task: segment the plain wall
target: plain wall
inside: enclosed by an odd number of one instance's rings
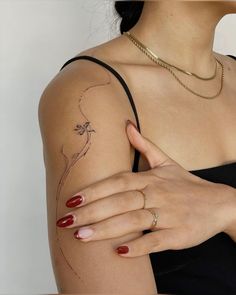
[[[112,13],[112,1],[91,0],[87,1],[65,0],[0,0],[0,139],[1,175],[0,192],[1,196],[0,215],[0,293],[57,293],[49,254],[46,219],[45,177],[44,171],[41,140],[38,123],[38,102],[43,89],[58,71],[65,61],[85,49],[106,41],[116,35],[114,20]],[[215,50],[225,54],[236,54],[236,41],[234,28],[236,28],[236,15],[227,15],[219,24],[216,31]]]

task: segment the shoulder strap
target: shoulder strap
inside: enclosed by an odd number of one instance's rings
[[[230,57],[236,60],[236,56],[231,55],[227,55]]]
[[[96,63],[104,67],[110,71],[118,80],[121,84],[125,91],[127,95],[134,113],[136,119],[137,127],[140,133],[140,127],[139,120],[135,104],[133,98],[129,89],[126,83],[120,74],[113,68],[109,65],[102,61],[94,57],[85,55],[80,55],[82,56],[77,56],[70,59],[62,66],[60,70],[61,70],[67,65],[72,62],[76,60],[82,59],[86,59]],[[135,149],[134,161],[132,169],[132,172],[138,172],[138,165],[139,161],[140,153],[139,151]]]

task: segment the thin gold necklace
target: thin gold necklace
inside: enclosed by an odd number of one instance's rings
[[[223,87],[224,75],[224,67],[222,63],[215,57],[216,62],[216,66],[215,73],[212,77],[204,78],[197,75],[188,71],[186,71],[168,63],[161,59],[155,54],[146,46],[142,43],[135,37],[129,32],[123,32],[123,34],[129,38],[135,45],[153,61],[168,70],[174,77],[185,89],[198,96],[203,98],[210,99],[217,97],[221,92]],[[205,96],[196,92],[191,89],[180,80],[172,70],[171,67],[175,68],[180,71],[188,75],[190,75],[203,80],[211,80],[216,76],[217,68],[217,61],[220,65],[222,70],[220,88],[216,94],[212,96]]]

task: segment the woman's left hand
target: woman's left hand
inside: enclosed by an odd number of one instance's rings
[[[177,250],[191,247],[199,244],[220,232],[231,226],[234,218],[236,205],[235,189],[223,184],[210,182],[192,174],[168,156],[159,148],[133,128],[132,124],[128,124],[127,129],[128,138],[132,145],[144,155],[150,166],[151,170],[134,173],[127,171],[113,175],[84,189],[67,201],[67,206],[76,208],[68,213],[57,222],[57,226],[69,228],[80,227],[75,233],[75,237],[85,242],[89,241],[113,238],[125,235],[132,232],[139,232],[150,229],[153,219],[152,215],[148,210],[143,209],[144,197],[138,190],[142,190],[146,196],[145,208],[154,208],[158,215],[157,225],[151,232],[141,236],[135,240],[129,241],[119,249],[128,252],[121,256],[133,257],[155,252],[171,249]],[[78,204],[81,199],[79,195],[83,196],[83,202]],[[86,233],[91,235],[85,239]]]

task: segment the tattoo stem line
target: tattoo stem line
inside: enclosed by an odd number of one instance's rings
[[[66,180],[70,173],[72,169],[78,161],[79,160],[86,155],[91,145],[91,132],[96,132],[93,128],[92,130],[90,123],[85,115],[82,110],[80,105],[82,101],[82,100],[85,96],[85,92],[92,88],[99,86],[103,86],[111,84],[110,77],[109,75],[109,81],[105,83],[100,84],[87,87],[82,93],[79,98],[78,105],[78,107],[81,113],[85,119],[86,120],[84,124],[83,125],[77,124],[74,130],[77,134],[81,136],[85,133],[86,135],[86,140],[84,145],[80,151],[76,153],[69,159],[64,150],[64,145],[62,145],[60,152],[64,158],[65,164],[65,168],[61,177],[58,183],[57,189],[56,192],[56,221],[58,218],[58,214],[59,200],[61,195],[61,191],[63,187],[65,184]],[[60,250],[60,251],[66,262],[68,266],[73,272],[76,276],[80,278],[80,277],[76,271],[68,260],[64,252],[62,247],[62,243],[60,239],[59,230],[57,226],[56,228],[56,237]]]

